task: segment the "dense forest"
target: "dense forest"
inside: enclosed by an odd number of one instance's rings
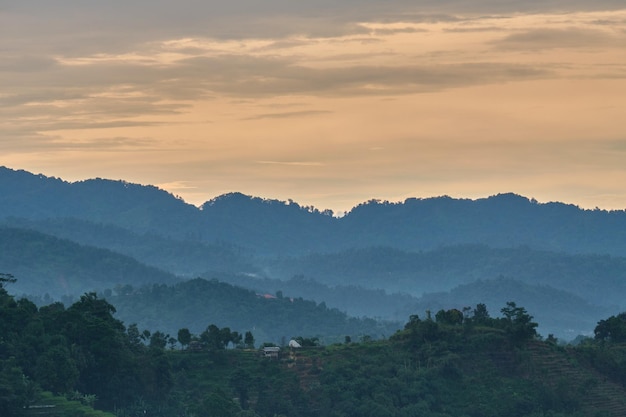
[[[317,338],[297,337],[301,348],[280,347],[278,356],[264,357],[263,344],[251,331],[241,333],[210,323],[199,334],[182,327],[172,336],[156,329],[141,329],[135,324],[126,325],[116,317],[115,307],[93,293],[85,294],[69,308],[57,303],[39,307],[25,299],[17,299],[6,291],[14,277],[2,273],[0,295],[0,414],[4,417],[37,416],[114,416],[121,417],[182,415],[192,417],[215,416],[254,417],[293,416],[456,416],[553,416],[620,416],[626,414],[626,314],[618,314],[597,322],[594,338],[583,339],[577,346],[560,346],[552,336],[543,339],[536,334],[537,323],[526,309],[511,302],[503,306],[498,317],[492,317],[484,303],[461,311],[454,309],[410,316],[403,328],[385,340],[345,337],[341,343],[322,345]]]

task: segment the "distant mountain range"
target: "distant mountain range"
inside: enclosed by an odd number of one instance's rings
[[[512,193],[474,200],[439,197],[394,203],[371,200],[355,207],[343,217],[294,203],[230,193],[213,199],[197,208],[156,187],[99,179],[73,183],[0,166],[0,272],[13,273],[18,279],[13,291],[39,297],[75,297],[86,291],[103,291],[130,284],[136,287],[158,284],[177,285],[183,281],[198,277],[223,281],[258,292],[308,298],[351,314],[401,322],[409,315],[428,309],[462,307],[489,300],[491,305],[504,305],[506,301],[525,301],[546,331],[565,337],[593,330],[595,321],[626,308],[622,295],[626,292],[626,211],[585,210],[563,203],[540,203]],[[174,317],[179,313],[161,311]]]
[[[476,200],[441,197],[423,199],[411,198],[397,204],[372,200],[358,205],[341,218],[290,202],[264,199],[236,193],[225,194],[208,201],[198,208],[156,187],[133,184],[127,182],[96,179],[71,183],[58,179],[0,167],[0,219],[15,217],[36,220],[68,218],[121,227],[138,234],[152,233],[175,239],[209,243],[224,242],[252,250],[258,255],[292,255],[377,246],[387,246],[410,251],[427,250],[450,245],[478,243],[494,247],[513,247],[524,245],[537,249],[574,253],[590,253],[626,256],[626,211],[586,210],[563,203],[540,203],[515,194],[503,194]]]

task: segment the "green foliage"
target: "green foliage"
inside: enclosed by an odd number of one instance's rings
[[[626,342],[626,311],[615,316],[612,316],[605,320],[598,321],[598,324],[594,330],[595,339],[598,340],[607,341],[607,340],[618,343],[622,343]]]
[[[8,417],[18,417],[24,414],[24,407],[28,405],[30,394],[32,390],[31,383],[24,374],[23,371],[14,359],[2,359],[0,362],[0,415]]]
[[[192,335],[188,328],[180,328],[177,334],[177,339],[183,348],[185,348],[190,344],[192,339]]]
[[[85,395],[75,392],[69,393],[65,396],[55,395],[49,392],[41,392],[34,400],[29,409],[24,416],[48,415],[52,416],[75,417],[117,417],[112,413],[107,412],[100,410],[94,410],[93,405],[95,400],[95,396]]]
[[[3,416],[20,415],[24,406],[32,402],[38,387],[59,394],[80,392],[81,402],[109,410],[132,403],[134,399],[141,396],[157,404],[166,401],[171,382],[169,363],[163,355],[161,349],[150,349],[142,343],[136,326],[129,326],[128,333],[122,322],[113,317],[115,310],[113,306],[93,293],[83,295],[78,302],[66,309],[62,304],[56,303],[39,309],[32,303],[24,299],[16,300],[5,292],[0,291],[0,365],[0,408]],[[157,336],[163,333],[155,332]]]
[[[246,331],[245,333],[244,340],[244,347],[250,349],[254,348],[254,346],[255,340],[253,335],[250,331]]]
[[[531,339],[537,336],[536,329],[538,324],[532,321],[533,317],[528,314],[525,308],[517,306],[515,302],[507,302],[507,305],[500,310],[504,316],[504,317],[501,321],[503,328],[510,336],[515,343],[520,343]]]
[[[7,284],[15,283],[17,281],[12,274],[0,273],[0,289],[4,289],[4,286],[5,288]]]
[[[298,415],[302,417],[343,416],[497,417],[571,417],[594,416],[608,410],[626,410],[618,400],[626,395],[626,346],[609,337],[589,341],[576,348],[564,348],[536,339],[535,324],[526,309],[510,302],[501,310],[502,318],[490,318],[485,305],[460,310],[439,310],[435,315],[411,316],[403,328],[387,340],[339,343],[323,348],[316,337],[298,337],[303,348],[292,350],[285,348],[281,360],[268,359],[248,349],[228,349],[237,346],[252,346],[254,338],[249,330],[244,336],[226,326],[209,325],[197,338],[185,327],[178,333],[181,344],[204,343],[204,349],[165,350],[172,338],[160,330],[142,332],[136,324],[126,326],[115,317],[115,307],[91,292],[66,309],[59,303],[39,308],[25,300],[17,300],[0,290],[0,415],[10,417],[28,417],[44,407],[69,417],[110,417],[103,409],[119,417],[188,415],[193,416],[269,417]],[[63,397],[39,389],[54,391]]]

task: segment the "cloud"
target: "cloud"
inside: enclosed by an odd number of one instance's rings
[[[249,120],[272,119],[281,119],[299,117],[313,116],[317,115],[334,113],[330,111],[318,110],[304,110],[302,111],[297,111],[277,113],[267,113],[249,117],[243,120]]]
[[[493,43],[502,49],[523,49],[530,50],[564,48],[575,48],[619,46],[626,47],[626,39],[614,36],[604,31],[594,29],[575,27],[567,28],[544,28],[525,30],[519,33],[511,34]]]
[[[197,189],[197,186],[191,185],[189,181],[179,180],[181,181],[173,181],[155,184],[156,187],[166,190],[170,191],[187,190],[193,190]]]
[[[5,54],[0,61],[0,73],[5,73],[36,72],[49,70],[57,64],[56,60],[51,57],[31,55],[22,55],[14,56]]]
[[[67,140],[59,136],[47,135],[33,135],[26,141],[19,137],[0,141],[0,149],[7,151],[17,150],[30,152],[53,151],[97,150],[114,151],[127,151],[151,148],[157,149],[158,142],[152,139],[144,138],[136,138],[118,137],[76,140]]]
[[[416,93],[486,83],[496,83],[519,80],[552,77],[552,72],[548,69],[513,63],[481,62],[476,63],[419,65],[408,63],[404,65],[346,65],[336,68],[314,68],[298,64],[288,59],[278,58],[224,55],[218,57],[189,59],[180,62],[177,71],[186,77],[195,79],[198,89],[206,89],[207,95],[216,93],[240,96],[318,95],[329,96],[344,96]]]
[[[428,32],[428,30],[423,28],[409,27],[400,27],[396,28],[384,28],[374,29],[372,32],[373,35],[389,35],[403,33],[421,33]]]
[[[444,31],[454,33],[462,33],[483,32],[501,32],[506,30],[505,28],[496,26],[478,26],[476,27],[459,27],[445,28]]]
[[[305,166],[307,167],[322,166],[326,165],[322,162],[308,161],[271,161],[263,160],[261,161],[256,161],[257,164],[268,165],[273,165],[296,166]]]
[[[5,1],[0,12],[0,25],[3,29],[3,38],[19,41],[14,45],[16,53],[25,45],[33,45],[31,41],[36,40],[39,48],[54,49],[65,54],[82,54],[95,50],[112,52],[157,39],[170,39],[201,36],[219,39],[282,38],[292,35],[306,35],[310,37],[346,35],[362,32],[361,22],[419,22],[450,21],[460,15],[474,14],[480,16],[490,14],[535,13],[559,11],[608,10],[623,8],[623,0],[599,0],[595,1],[573,0],[518,1],[484,0],[470,2],[465,0],[425,0],[417,2],[410,0],[345,0],[340,2],[327,0],[260,0],[201,1],[197,0],[161,1],[135,0],[131,1],[111,0],[106,2],[67,0],[49,1],[43,0]]]

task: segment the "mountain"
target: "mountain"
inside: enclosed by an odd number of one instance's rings
[[[17,289],[34,295],[79,296],[83,291],[112,289],[117,285],[172,284],[183,278],[214,278],[263,293],[277,293],[325,304],[353,316],[365,316],[397,321],[421,306],[421,297],[434,293],[462,301],[455,293],[455,288],[476,289],[502,276],[525,287],[516,289],[511,285],[500,295],[514,301],[521,294],[532,294],[538,288],[549,288],[557,299],[570,304],[564,309],[572,318],[551,309],[548,302],[540,317],[560,318],[563,331],[576,319],[588,333],[603,308],[626,309],[622,296],[626,291],[626,215],[625,211],[584,210],[564,203],[541,203],[510,193],[474,200],[441,197],[422,199],[412,198],[399,203],[371,200],[355,207],[343,217],[288,201],[270,200],[233,193],[218,196],[197,208],[156,187],[102,179],[73,182],[0,167],[0,224],[14,235],[0,235],[6,250],[0,272],[12,273],[19,278]],[[70,260],[69,253],[81,256]],[[23,248],[12,241],[25,243]]]
[[[10,227],[39,231],[45,234],[72,241],[82,245],[102,248],[130,256],[145,264],[188,278],[194,278],[202,274],[227,272],[232,273],[258,273],[258,268],[251,263],[251,254],[242,248],[224,242],[210,243],[185,239],[176,239],[151,232],[140,234],[118,226],[81,220],[74,218],[55,218],[35,220],[20,218],[10,218],[5,220],[4,224]]]
[[[0,192],[2,204],[0,204],[0,218],[16,217],[36,220],[51,218],[74,218],[100,223],[116,225],[138,233],[153,232],[167,236],[172,235],[177,237],[194,236],[194,220],[198,215],[197,208],[153,186],[144,186],[121,181],[94,179],[72,183],[58,179],[0,167]]]
[[[123,181],[96,179],[70,183],[63,180],[0,167],[0,220],[15,217],[30,219],[73,218],[118,226],[139,234],[152,233],[180,240],[192,240],[213,243],[219,241],[254,250],[259,255],[270,256],[334,251],[375,246],[388,246],[409,251],[428,250],[443,246],[471,243],[484,244],[493,247],[512,247],[524,245],[538,249],[572,253],[591,253],[626,256],[626,211],[584,210],[572,205],[560,203],[541,203],[513,194],[503,194],[476,200],[441,197],[422,199],[413,198],[397,203],[373,200],[358,205],[341,218],[333,217],[331,211],[321,211],[289,201],[270,200],[233,193],[217,197],[197,208],[156,187],[133,184]]]
[[[521,196],[508,193],[475,200],[442,197],[423,199],[411,198],[399,203],[372,201],[357,206],[341,220],[343,236],[349,236],[352,242],[373,242],[377,245],[386,246],[413,251],[431,249],[444,246],[472,243],[482,244],[494,247],[512,247],[524,245],[537,249],[571,253],[597,253],[619,255],[626,255],[626,236],[623,232],[626,219],[626,211],[584,210],[572,205],[560,203],[540,203]]]
[[[622,295],[626,292],[626,258],[607,255],[581,254],[575,255],[534,249],[524,246],[505,248],[494,248],[484,245],[467,244],[443,247],[428,251],[412,252],[386,247],[355,249],[325,254],[313,254],[297,257],[284,257],[267,262],[265,270],[269,275],[283,279],[300,275],[327,285],[353,285],[368,288],[383,288],[391,292],[402,292],[417,296],[430,292],[445,291],[460,285],[482,280],[504,277],[535,285],[547,285],[570,292],[595,304],[611,306],[615,308],[626,308]]]

